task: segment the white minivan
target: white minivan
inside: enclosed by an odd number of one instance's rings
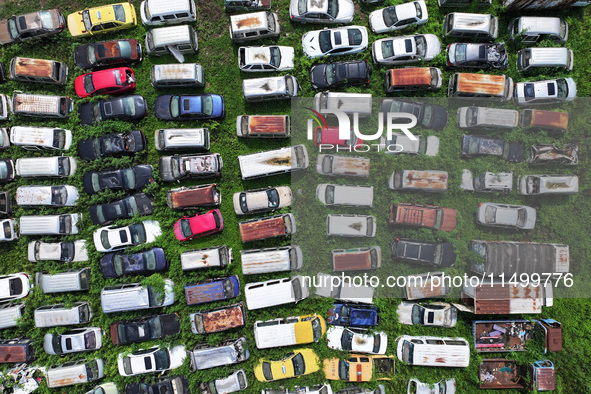
[[[258,274],[276,272],[299,270],[303,265],[303,260],[301,248],[297,245],[286,246],[271,248],[261,249],[241,250],[242,271],[244,275]]]
[[[403,335],[397,338],[397,358],[403,362],[412,365],[446,367],[468,367],[470,360],[470,347],[468,341],[463,338],[437,337],[427,336],[415,336]]]
[[[273,306],[291,303],[296,303],[308,297],[309,295],[309,288],[302,276],[295,276],[291,278],[274,279],[262,282],[248,283],[245,287],[244,291],[247,307],[250,310],[265,308]]]
[[[82,214],[77,213],[73,214],[49,215],[37,216],[39,215],[23,216],[20,217],[20,235],[63,235],[78,234],[79,230],[78,226],[82,219]]]
[[[316,191],[316,195],[320,202],[329,206],[344,206],[367,207],[373,207],[373,186],[347,185],[323,184],[318,184]]]

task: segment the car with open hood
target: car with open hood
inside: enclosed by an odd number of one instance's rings
[[[119,219],[123,219],[130,218],[136,215],[140,216],[151,215],[154,211],[154,198],[151,196],[144,193],[138,193],[110,203],[90,205],[90,213],[91,221],[96,225],[107,225]]]
[[[79,116],[82,125],[94,125],[106,120],[129,121],[135,121],[143,119],[147,114],[147,103],[145,99],[142,95],[129,95],[127,96],[115,97],[84,103],[79,108]]]
[[[61,32],[65,25],[65,19],[59,10],[55,9],[51,9],[13,16],[7,19],[0,20],[0,45],[4,45],[16,43],[27,40],[44,36],[48,36],[57,34]]]
[[[447,46],[447,63],[448,67],[461,68],[490,69],[496,69],[503,70],[508,68],[508,57],[506,48],[503,42],[498,43],[453,43]]]
[[[104,278],[116,278],[124,276],[149,275],[156,272],[164,272],[169,266],[162,248],[153,248],[136,253],[130,254],[122,252],[107,253],[101,258],[100,265],[101,272]]]
[[[142,59],[142,50],[140,41],[136,39],[120,39],[90,43],[77,46],[74,51],[74,61],[77,66],[82,69],[96,69],[119,66],[130,66],[139,63]]]
[[[161,229],[158,221],[147,220],[140,223],[136,223],[126,226],[108,226],[100,228],[94,232],[93,237],[96,249],[100,252],[108,252],[122,249],[129,246],[134,246],[153,242],[157,237],[161,235]]]
[[[78,153],[83,160],[94,160],[106,157],[113,157],[128,156],[145,151],[147,148],[145,135],[139,130],[134,130],[129,132],[109,134],[84,139],[79,141],[78,146]]]
[[[137,165],[129,168],[98,171],[91,171],[84,174],[83,179],[84,191],[88,194],[95,194],[108,189],[115,191],[121,190],[125,191],[140,190],[154,181],[152,174],[152,166],[148,165]]]

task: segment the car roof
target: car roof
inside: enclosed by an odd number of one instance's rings
[[[197,234],[202,232],[211,230],[217,228],[215,221],[213,212],[207,212],[207,213],[189,218],[190,227],[193,234]]]

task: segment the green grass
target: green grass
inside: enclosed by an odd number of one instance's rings
[[[246,278],[241,275],[239,252],[243,247],[230,198],[235,191],[292,183],[289,175],[245,182],[240,179],[237,155],[289,145],[288,141],[239,140],[235,133],[235,117],[244,114],[290,114],[290,101],[261,104],[245,104],[242,99],[241,80],[252,76],[239,72],[236,45],[231,44],[228,32],[229,18],[224,12],[222,0],[199,0],[198,6],[199,53],[186,59],[203,64],[207,86],[203,89],[153,89],[148,81],[152,64],[174,62],[172,56],[146,59],[134,68],[137,80],[137,92],[145,96],[149,104],[149,116],[138,123],[109,122],[93,127],[80,127],[76,108],[86,100],[76,99],[74,113],[68,121],[15,117],[2,125],[44,125],[70,128],[74,135],[74,148],[66,153],[77,157],[75,146],[80,139],[107,133],[141,129],[149,139],[148,153],[134,157],[79,163],[78,172],[68,180],[40,180],[20,179],[1,188],[13,193],[19,185],[67,183],[82,188],[82,176],[86,171],[148,163],[154,165],[156,182],[145,190],[156,196],[156,210],[152,218],[160,222],[164,233],[153,246],[163,247],[171,263],[169,272],[163,275],[176,283],[177,302],[163,311],[180,313],[182,321],[182,333],[166,341],[170,346],[184,344],[191,350],[198,343],[218,344],[223,339],[246,335],[252,357],[246,363],[190,373],[188,362],[175,373],[189,378],[192,392],[196,392],[199,382],[225,377],[238,367],[246,370],[250,394],[266,387],[314,385],[325,380],[321,372],[288,381],[263,384],[256,381],[252,372],[259,358],[281,358],[289,349],[258,350],[254,345],[252,326],[253,321],[311,313],[325,314],[331,303],[328,299],[308,299],[296,305],[249,312],[247,328],[203,336],[191,334],[188,314],[230,303],[213,303],[202,308],[185,306],[183,284],[237,273],[244,283],[286,276],[279,273]],[[459,191],[461,168],[470,168],[473,172],[513,170],[516,175],[550,171],[529,169],[525,164],[512,165],[490,158],[481,158],[468,161],[460,158],[459,141],[462,132],[456,128],[452,111],[449,126],[437,135],[441,138],[440,154],[433,158],[372,155],[372,174],[367,183],[385,191],[385,176],[395,169],[443,169],[450,174],[450,191],[438,196],[376,193],[375,209],[368,211],[379,219],[378,238],[367,243],[380,245],[384,254],[384,273],[397,275],[423,271],[404,265],[394,265],[388,260],[388,245],[394,235],[426,239],[442,239],[452,242],[458,251],[458,263],[453,272],[461,272],[469,259],[468,242],[472,239],[524,239],[541,242],[562,242],[570,245],[572,270],[577,281],[586,282],[591,278],[585,268],[591,252],[590,234],[591,212],[589,162],[589,120],[571,115],[571,126],[560,142],[577,142],[580,149],[580,165],[574,169],[552,169],[552,172],[576,173],[580,178],[581,190],[577,195],[566,198],[525,199],[514,192],[504,196],[487,196]],[[220,234],[184,243],[179,242],[173,237],[172,226],[184,213],[170,211],[164,202],[167,190],[179,185],[162,183],[157,176],[158,154],[154,148],[153,132],[161,127],[204,127],[212,132],[211,151],[221,153],[225,166],[222,177],[213,180],[220,186],[223,197],[221,209],[225,222],[224,231]],[[153,313],[145,312],[101,314],[99,295],[102,287],[118,283],[146,282],[157,283],[160,276],[103,280],[98,263],[101,256],[92,245],[92,234],[98,227],[89,222],[88,206],[122,197],[123,193],[106,192],[95,196],[82,195],[78,206],[59,211],[85,213],[81,235],[63,238],[71,240],[84,238],[90,242],[90,261],[85,263],[66,264],[53,262],[28,263],[25,247],[32,238],[22,237],[17,241],[0,245],[4,257],[0,266],[0,274],[43,271],[58,272],[74,267],[90,266],[92,271],[91,289],[88,293],[45,295],[36,290],[26,300],[26,314],[17,328],[1,332],[3,338],[30,336],[35,340],[38,364],[50,365],[81,357],[106,359],[106,377],[98,383],[113,381],[122,391],[126,383],[152,380],[154,376],[147,375],[125,378],[118,375],[116,364],[117,354],[152,346],[160,342],[150,342],[115,348],[106,335],[103,348],[96,352],[62,358],[44,354],[41,340],[46,332],[61,333],[67,328],[35,330],[32,311],[41,305],[89,299],[95,313],[92,324],[106,330],[114,322]],[[591,304],[579,286],[578,299],[559,299],[542,314],[562,321],[564,328],[564,351],[543,356],[539,346],[532,346],[527,352],[509,355],[524,364],[546,357],[556,362],[557,392],[586,393],[591,385],[589,374],[591,324],[585,319],[591,311]],[[95,40],[91,38],[75,39],[65,32],[55,37],[3,47],[0,52],[0,60],[6,67],[15,55],[65,61],[70,68],[69,81],[65,88],[8,81],[0,87],[2,93],[11,94],[14,89],[33,93],[64,94],[75,97],[73,80],[84,72],[73,65],[73,51],[75,46]],[[220,122],[163,122],[156,119],[152,112],[155,96],[172,92],[197,92],[221,93],[226,101],[226,118]],[[386,226],[384,208],[391,202],[431,203],[459,209],[458,228],[450,233],[410,229],[394,231]],[[314,248],[305,250],[307,266],[328,268],[328,249],[356,243],[324,239],[323,219],[332,210],[322,207],[308,191],[302,195],[296,194],[297,243],[315,241]],[[529,204],[538,209],[538,226],[528,235],[503,231],[484,231],[474,224],[473,215],[478,202],[488,201]],[[591,91],[590,10],[572,9],[563,11],[529,12],[523,14],[556,15],[566,18],[569,24],[568,47],[575,51],[575,68],[568,74],[576,80],[580,97],[588,97]],[[470,367],[463,369],[411,367],[397,362],[394,380],[386,383],[388,393],[403,393],[410,377],[433,383],[444,378],[455,377],[459,393],[479,392],[477,367],[482,356],[473,351]],[[375,302],[382,310],[382,322],[378,328],[389,335],[389,354],[395,351],[395,338],[401,334],[460,336],[471,340],[471,321],[487,317],[460,314],[458,325],[453,329],[401,326],[394,312],[399,299],[379,299]],[[321,27],[289,23],[288,0],[274,0],[272,9],[278,13],[282,31],[280,39],[251,45],[276,43],[296,48],[296,67],[292,73],[303,84],[303,96],[313,96],[308,74],[310,66],[324,61],[304,58],[300,41],[303,33]],[[179,254],[184,250],[222,244],[232,246],[236,260],[229,268],[183,273],[180,268]],[[517,45],[506,41],[506,25],[515,14],[504,13],[499,1],[488,8],[469,7],[474,12],[491,12],[500,18],[500,40],[507,43],[510,67],[503,73],[518,81],[568,75],[547,70],[535,75],[522,76],[515,68]],[[435,0],[428,0],[429,21],[426,25],[407,30],[400,34],[431,33],[441,36],[443,15],[448,11],[439,9]],[[44,9],[58,7],[65,15],[83,8],[109,3],[105,1],[70,1],[48,0],[41,3]],[[42,8],[38,2],[5,2],[0,10],[1,18]],[[370,92],[376,97],[383,96],[383,77],[387,68],[376,65],[368,89],[352,88],[348,90]],[[555,141],[555,137],[544,133],[524,134],[518,129],[504,135],[510,139],[530,143]],[[429,64],[444,71],[444,89],[424,95],[443,98],[451,71],[445,67],[445,57],[444,52]],[[132,38],[144,39],[146,28],[141,25],[131,29],[95,39]],[[1,153],[2,157],[52,156],[53,152],[32,152],[12,147]],[[358,5],[354,24],[368,26],[368,14],[380,6]],[[311,347],[321,359],[344,355],[327,349],[325,339]],[[56,213],[52,208],[28,209],[18,208],[13,216]],[[275,239],[246,245],[249,249],[275,246],[288,241]],[[312,168],[305,173],[307,184],[332,181],[317,176]],[[580,101],[561,108],[585,114],[587,105]],[[94,384],[68,387],[71,393],[89,391]],[[344,59],[371,59],[370,50]],[[352,385],[336,381],[332,386],[336,390]],[[43,384],[40,391],[57,393],[65,390],[50,390]],[[304,130],[294,128],[294,141]],[[145,219],[133,218],[119,223],[126,224]],[[385,35],[370,34],[370,42]],[[378,383],[372,382],[361,386],[375,388]],[[139,16],[139,0],[134,3]],[[402,96],[422,96],[420,92]],[[386,5],[402,2],[387,0]]]

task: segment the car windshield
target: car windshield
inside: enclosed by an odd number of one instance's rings
[[[86,93],[90,93],[94,91],[95,89],[93,84],[92,75],[93,74],[88,74],[83,77],[83,85]]]
[[[532,83],[525,83],[524,86],[524,97],[527,99],[535,98],[535,91],[534,84]]]
[[[130,59],[132,54],[131,42],[127,41],[117,41],[117,46],[119,50],[119,56],[123,58]]]
[[[388,7],[383,10],[383,17],[385,25],[389,27],[393,25],[397,22],[398,22],[398,18],[397,18],[395,6],[390,6],[392,7]]]
[[[299,0],[298,3],[298,13],[301,15],[305,14],[307,11],[307,6],[308,0]]]
[[[114,5],[113,6],[113,12],[114,10],[115,19],[118,21],[125,22],[125,12],[123,6],[124,5],[118,4]]]
[[[430,105],[426,105],[424,108],[424,112],[422,122],[421,120],[422,125],[426,126],[427,128],[431,123],[432,118],[433,114],[433,107]]]
[[[325,194],[325,198],[326,204],[333,204],[334,202],[334,195],[335,187],[332,185],[330,185],[326,187]]]
[[[338,371],[339,379],[345,381],[349,381],[349,362],[348,362],[344,360],[340,360],[339,362],[339,366]]]
[[[132,168],[128,168],[123,170],[122,171],[122,175],[123,181],[125,188],[130,189],[135,189],[136,185],[136,177],[134,172]]]
[[[313,334],[313,341],[318,341],[322,336],[322,326],[319,318],[314,318],[311,323]]]
[[[130,230],[132,240],[134,244],[145,243],[146,241],[146,234],[145,229],[143,224],[134,224],[129,226],[129,232]]]
[[[477,124],[478,118],[478,109],[474,107],[470,107],[467,109],[466,118],[466,122],[467,126],[473,126]]]
[[[175,118],[179,116],[180,110],[180,97],[178,96],[172,96],[170,100],[170,111],[171,117]]]
[[[268,381],[274,380],[273,379],[271,364],[268,362],[263,362],[262,365],[262,370],[264,378]]]
[[[404,341],[403,343],[402,350],[402,361],[411,365],[413,361],[414,345],[408,341]]]
[[[155,270],[156,268],[156,256],[154,251],[152,250],[151,250],[144,253],[143,252],[144,265],[146,269],[151,270]]]
[[[363,41],[363,36],[360,29],[348,29],[347,31],[349,43],[351,45],[361,45],[362,41]]]
[[[86,31],[89,31],[92,27],[92,25],[90,17],[90,11],[88,10],[86,10],[82,12],[82,17],[84,26]]]
[[[157,339],[162,337],[162,325],[161,321],[159,317],[156,317],[151,319],[147,322],[150,328],[151,334],[152,332],[152,337],[153,339]]]
[[[59,354],[63,353],[61,341],[61,336],[56,334],[54,334],[52,338],[52,347],[55,353]]]
[[[96,60],[96,56],[95,49],[92,45],[89,45],[87,48],[87,57],[90,64],[95,64]]]
[[[303,375],[305,372],[305,364],[303,355],[301,353],[297,353],[292,359],[293,367],[295,376]]]
[[[322,169],[324,173],[328,174],[332,172],[333,157],[331,156],[325,156],[322,163]]]
[[[330,31],[323,31],[319,33],[319,43],[320,49],[322,53],[326,53],[330,51],[333,47],[331,41],[331,35]]]
[[[9,19],[8,20],[8,26],[9,34],[13,40],[14,39],[17,38],[19,34],[18,31],[15,18],[14,17]]]
[[[180,222],[180,226],[181,234],[185,237],[189,237],[192,235],[193,235],[191,228],[189,219],[181,219]]]
[[[66,203],[67,195],[67,193],[65,187],[61,187],[53,186],[51,188],[51,204],[54,205],[62,205]]]
[[[347,318],[350,316],[350,312],[351,312],[350,308],[344,305],[343,305],[341,309],[340,314],[342,317]]]
[[[170,367],[170,363],[169,352],[166,350],[160,349],[154,353],[154,355],[156,366],[156,370],[164,370],[169,368]]]
[[[123,257],[120,255],[115,255],[113,258],[113,267],[115,271],[115,272],[118,276],[122,276],[123,274]]]
[[[268,207],[271,208],[276,208],[278,207],[280,202],[278,193],[276,189],[271,189],[266,192],[268,199]]]
[[[527,216],[526,213],[526,209],[522,208],[518,210],[517,221],[517,226],[522,227],[525,225],[526,220]]]
[[[134,99],[133,97],[126,97],[122,99],[123,103],[124,111],[125,115],[130,116],[135,116],[136,112],[135,104]]]
[[[418,36],[415,38],[416,52],[417,56],[422,57],[426,56],[426,47],[427,49],[426,39],[422,36]]]
[[[414,305],[412,309],[412,324],[417,325],[423,325],[424,323],[424,308],[418,305]]]
[[[275,67],[279,67],[281,62],[281,54],[280,50],[276,47],[270,47],[270,52],[271,56],[270,60],[270,64]]]
[[[326,82],[329,86],[330,85],[334,84],[336,81],[336,71],[337,65],[335,64],[327,64],[325,70],[325,74]]]
[[[328,0],[328,3],[327,14],[334,18],[337,16],[338,12],[338,0]]]
[[[111,246],[109,242],[108,231],[104,230],[103,230],[100,235],[100,237],[101,243],[103,248],[108,250],[109,248],[110,250]]]
[[[390,40],[386,40],[382,41],[381,45],[382,53],[382,58],[387,59],[393,56],[394,56],[393,42],[395,42],[393,40],[389,39]]]
[[[467,45],[465,44],[456,44],[455,53],[455,61],[458,62],[462,62],[466,60],[466,53]]]
[[[202,97],[202,113],[209,116],[213,114],[213,101],[212,97],[207,95]]]
[[[566,81],[567,80],[560,78],[562,79],[557,79],[556,82],[558,88],[558,92],[557,97],[563,99],[567,98],[568,94],[568,87]]]
[[[124,357],[123,360],[123,366],[124,370],[127,375],[132,375],[133,373],[131,365],[131,361],[129,357]]]
[[[348,351],[352,350],[352,345],[353,335],[354,335],[352,331],[345,329],[343,332],[341,339],[341,346],[343,350],[347,350]]]
[[[422,10],[419,2],[415,2],[414,5],[415,5],[416,13],[417,18],[422,18]]]

